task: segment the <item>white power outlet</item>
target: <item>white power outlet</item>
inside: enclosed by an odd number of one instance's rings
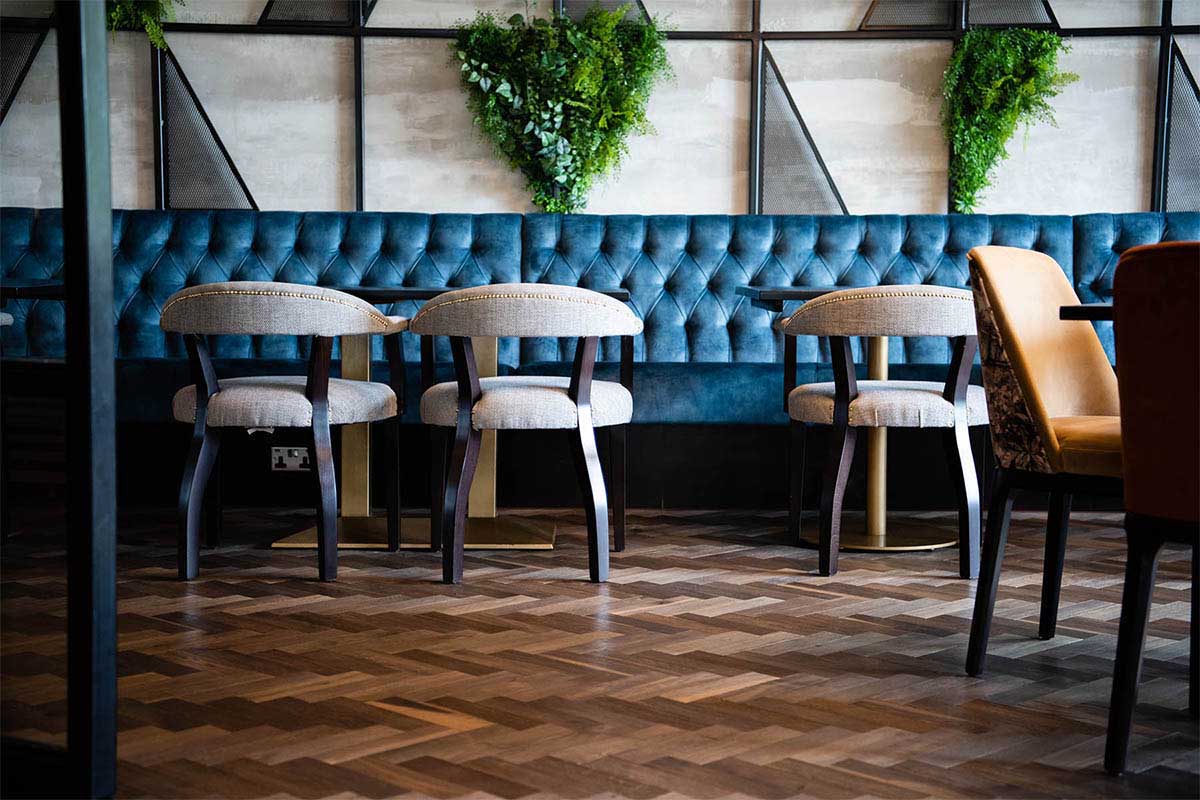
[[[311,463],[308,448],[282,447],[271,447],[271,471],[283,471],[288,472],[311,471]]]

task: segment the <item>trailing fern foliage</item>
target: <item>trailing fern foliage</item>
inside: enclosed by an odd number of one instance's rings
[[[168,49],[161,23],[165,20],[174,20],[174,2],[185,5],[184,0],[107,0],[108,30],[143,30],[151,42],[159,49]]]
[[[990,175],[995,165],[1008,156],[1006,145],[1019,126],[1041,121],[1055,124],[1051,101],[1065,85],[1078,79],[1077,75],[1058,71],[1058,57],[1070,47],[1057,33],[1045,30],[976,28],[966,33],[956,45],[944,75],[942,117],[945,135],[950,146],[950,179],[954,210],[963,213],[974,212],[982,191],[990,185]]]
[[[569,212],[582,208],[596,179],[615,171],[627,151],[628,136],[653,132],[645,111],[653,87],[670,73],[663,35],[655,22],[625,22],[628,6],[610,12],[596,5],[578,23],[564,15],[552,14],[548,20],[515,14],[503,23],[490,13],[480,13],[472,22],[459,25],[451,47],[476,124],[508,164],[523,173],[534,203],[550,212]]]

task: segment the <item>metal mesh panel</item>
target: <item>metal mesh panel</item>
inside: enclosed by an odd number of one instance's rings
[[[353,18],[353,3],[348,0],[272,0],[264,10],[258,24],[293,22],[303,22],[349,24]]]
[[[944,0],[875,0],[869,8],[860,25],[861,30],[881,29],[914,28],[924,29],[933,28],[952,28],[954,3]]]
[[[162,57],[161,89],[164,131],[164,170],[166,174],[166,204],[168,208],[182,209],[193,208],[227,208],[254,209],[253,201],[238,179],[232,164],[222,147],[214,129],[209,125],[193,97],[173,56],[168,53]]]
[[[611,11],[616,10],[625,5],[632,4],[631,8],[627,11],[626,20],[633,21],[648,20],[649,16],[641,0],[564,0],[564,11],[566,15],[577,21],[583,18],[589,9],[597,5],[606,10]]]
[[[968,24],[991,25],[1045,25],[1053,23],[1043,0],[969,0],[968,9]]]
[[[1165,193],[1165,211],[1200,211],[1200,92],[1179,50],[1174,50],[1172,68],[1172,84],[1169,109],[1169,135],[1167,145]]]
[[[815,146],[807,133],[802,119],[790,100],[782,79],[772,59],[766,57],[764,67],[764,92],[761,124],[762,128],[761,169],[762,213],[846,214],[833,182],[821,162]]]
[[[24,76],[36,55],[45,34],[43,31],[13,29],[7,28],[0,29],[0,99],[2,112],[5,116],[19,89]]]

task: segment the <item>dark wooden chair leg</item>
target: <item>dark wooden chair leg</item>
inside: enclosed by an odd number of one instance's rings
[[[1192,555],[1191,580],[1190,657],[1189,664],[1189,711],[1192,718],[1200,717],[1200,544],[1193,543]]]
[[[447,467],[447,431],[439,427],[429,426],[430,460],[430,550],[436,552],[441,550],[443,525],[443,517],[442,513],[446,483]]]
[[[857,429],[850,426],[832,426],[823,481],[820,511],[819,571],[822,576],[837,574],[838,566],[840,527],[844,494],[853,459],[857,433]]]
[[[589,422],[581,425],[573,432],[572,447],[577,475],[583,496],[588,532],[588,551],[589,577],[592,582],[603,582],[607,580],[609,567],[608,507],[604,479],[596,443],[594,429]]]
[[[178,572],[180,580],[190,580],[197,577],[199,569],[200,537],[203,518],[205,490],[215,463],[220,443],[219,434],[213,429],[204,427],[194,432],[182,479],[179,499]]]
[[[626,434],[627,425],[617,425],[609,427],[609,451],[611,463],[610,471],[612,491],[613,531],[613,549],[617,552],[624,551],[626,544],[625,538],[626,530]]]
[[[471,427],[469,423],[464,428],[460,426],[454,442],[444,493],[442,512],[442,533],[443,583],[457,584],[462,582],[465,527],[469,494],[477,463],[481,439],[481,432]]]
[[[788,541],[793,544],[798,544],[801,531],[801,522],[803,507],[803,485],[806,450],[807,428],[806,423],[791,420],[789,426],[790,430],[789,445],[789,510]]]
[[[992,485],[993,492],[988,514],[986,533],[984,538],[980,577],[977,584],[974,609],[971,626],[966,670],[970,676],[980,676],[983,671],[995,600],[1013,501],[1011,479],[1006,470],[997,468]]]
[[[1129,530],[1127,519],[1127,539],[1128,551],[1116,656],[1115,660],[1104,763],[1106,771],[1116,776],[1124,771],[1127,756],[1133,712],[1136,704],[1143,649],[1153,590],[1158,555],[1164,539],[1152,530]]]
[[[316,424],[311,430],[314,465],[314,475],[316,479],[318,492],[317,522],[318,536],[318,557],[319,579],[323,581],[334,581],[337,576],[337,542],[338,504],[335,471],[329,425]]]
[[[1053,490],[1050,495],[1045,547],[1038,637],[1043,640],[1049,640],[1055,636],[1071,508],[1072,495],[1059,490]]]
[[[205,495],[204,546],[210,549],[215,549],[221,546],[223,515],[222,506],[223,479],[222,474],[222,462],[219,456],[219,444]],[[215,437],[220,438],[220,429],[214,429]]]
[[[967,424],[959,424],[943,433],[943,443],[954,482],[958,505],[958,521],[959,573],[961,578],[970,579],[978,576],[980,554],[980,500],[978,479]]]
[[[385,458],[388,465],[386,472],[387,520],[388,552],[397,552],[400,547],[401,521],[400,488],[402,473],[402,466],[400,446],[400,416],[385,423],[387,431],[388,446]]]

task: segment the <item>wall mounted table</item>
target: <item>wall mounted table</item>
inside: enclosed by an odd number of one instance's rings
[[[882,552],[931,550],[951,547],[957,545],[957,533],[926,525],[911,525],[897,526],[889,532],[887,522],[887,428],[870,428],[867,432],[867,493],[865,529],[860,532],[843,528],[840,539],[840,549],[850,551]],[[808,301],[849,287],[776,287],[738,286],[737,294],[747,297],[755,307],[774,312],[782,312],[786,302]],[[867,343],[867,372],[869,380],[886,380],[888,376],[888,336],[866,337]],[[817,536],[802,533],[801,540],[816,547]],[[796,340],[794,336],[784,336],[785,347],[794,351]]]
[[[468,503],[468,522],[465,538],[466,549],[552,549],[554,541],[554,529],[513,516],[498,516],[496,493],[497,448],[495,431],[485,431]],[[341,514],[339,518],[339,549],[386,550],[386,518],[373,516],[370,487],[370,425],[342,425],[340,466],[341,490]],[[334,287],[376,305],[408,301],[426,301],[446,292],[447,288],[401,287],[356,287]],[[346,379],[371,380],[371,336],[351,336],[341,338],[341,376]],[[426,548],[431,546],[428,517],[406,517],[401,520],[401,547],[405,549]],[[478,337],[472,340],[480,378],[498,375],[498,347],[496,338]],[[435,380],[433,337],[423,336],[421,340],[422,391]],[[316,529],[312,528],[276,542],[272,547],[316,549]],[[630,296],[626,289],[596,291],[622,301],[628,301]]]

